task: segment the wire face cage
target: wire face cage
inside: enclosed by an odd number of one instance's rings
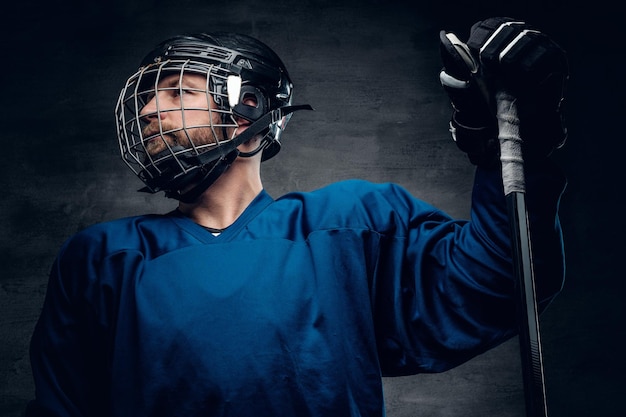
[[[228,97],[227,86],[235,74],[219,66],[189,59],[167,59],[142,67],[128,79],[120,94],[115,110],[118,139],[122,159],[139,178],[153,191],[159,191],[165,184],[198,168],[198,164],[190,162],[190,159],[230,141],[234,138],[237,126]]]
[[[250,157],[260,153],[262,162],[272,157],[281,149],[280,137],[294,109],[291,105],[293,85],[281,60],[268,46],[253,38],[244,35],[220,33],[177,36],[162,42],[142,60],[139,70],[129,77],[121,91],[115,110],[117,132],[121,157],[125,163],[146,186],[141,190],[154,193],[165,190],[166,195],[181,199],[191,183],[200,184],[206,188],[239,156]],[[259,146],[250,152],[242,152],[236,147],[257,136],[261,138]],[[291,112],[281,113],[281,108],[290,108]]]

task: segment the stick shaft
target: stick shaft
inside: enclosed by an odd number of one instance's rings
[[[514,192],[506,196],[511,226],[512,249],[516,279],[517,301],[517,311],[519,331],[520,352],[524,382],[524,389],[527,413],[527,417],[547,417],[544,369],[541,342],[539,321],[535,290],[532,257],[532,251],[528,235],[529,231],[525,198],[525,194],[520,192]]]
[[[516,281],[518,327],[526,409],[526,416],[531,417],[547,417],[547,410],[544,371],[536,295],[530,232],[526,202],[524,169],[521,145],[522,141],[519,132],[519,121],[514,97],[504,91],[496,95],[504,191],[506,196],[511,235],[513,265]]]

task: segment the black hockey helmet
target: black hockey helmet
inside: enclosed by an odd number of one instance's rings
[[[160,43],[144,57],[137,72],[130,77],[121,91],[115,111],[120,149],[123,160],[146,185],[142,191],[153,192],[165,191],[166,195],[184,201],[193,200],[222,174],[237,156],[251,156],[262,151],[262,160],[271,159],[281,148],[280,137],[293,111],[311,106],[291,106],[293,86],[284,64],[273,50],[255,38],[241,34],[217,32],[176,36]],[[163,90],[186,90],[180,85],[159,88],[159,82],[168,76],[177,75],[181,79],[188,74],[199,74],[206,77],[205,93],[215,105],[199,109],[218,114],[217,122],[195,126],[184,123],[179,128],[165,131],[160,127],[158,133],[147,136],[143,129],[146,124],[146,115],[142,110],[150,100]],[[215,137],[210,143],[196,144],[189,140],[189,146],[171,146],[164,139],[165,135],[181,132],[189,139],[193,130],[209,128]],[[236,147],[260,134],[264,139],[257,150],[247,154],[240,153]],[[146,143],[155,139],[163,141],[165,150],[155,155],[148,152]],[[236,118],[243,118],[252,124],[242,134],[235,136]],[[165,111],[190,111],[182,105],[177,109],[160,109],[157,97],[152,115],[160,116]],[[192,192],[181,192],[191,184],[198,184]],[[245,105],[251,98],[256,105]]]

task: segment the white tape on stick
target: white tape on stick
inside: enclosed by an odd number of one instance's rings
[[[497,107],[497,115],[499,130],[498,136],[500,143],[503,182],[505,195],[515,192],[525,192],[524,162],[522,152],[522,138],[520,137],[519,126],[520,122],[517,112],[515,97],[504,91],[496,93]]]

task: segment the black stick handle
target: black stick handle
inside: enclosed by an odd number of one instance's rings
[[[514,96],[502,90],[496,96],[502,169],[504,189],[507,202],[511,235],[513,265],[516,278],[517,306],[517,314],[519,330],[519,337],[527,417],[547,417],[545,381],[535,284],[530,233],[526,203],[524,165],[522,153],[522,139],[519,132],[519,120]]]

